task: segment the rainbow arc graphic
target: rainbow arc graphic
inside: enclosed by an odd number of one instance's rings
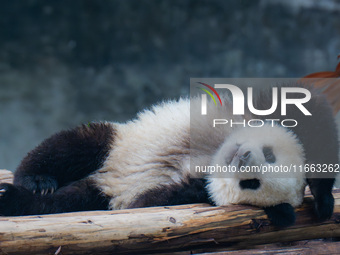
[[[222,107],[222,101],[219,95],[215,89],[211,86],[207,84],[201,82],[197,82],[200,84],[210,89],[217,97]],[[204,88],[196,87],[198,88],[205,92],[211,97],[217,107],[217,103],[212,93],[208,90]]]

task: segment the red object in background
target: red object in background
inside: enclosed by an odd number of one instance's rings
[[[308,75],[302,78],[313,78],[313,85],[316,87],[324,89],[323,91],[326,95],[330,103],[333,108],[334,114],[338,113],[340,109],[340,62],[339,62],[336,67],[335,71],[326,71],[313,73]],[[337,78],[335,79],[325,79],[323,78]],[[338,60],[340,59],[340,55],[337,56]]]

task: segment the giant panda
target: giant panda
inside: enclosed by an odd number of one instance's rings
[[[294,208],[302,203],[305,188],[308,184],[315,199],[315,214],[322,220],[331,217],[334,205],[332,190],[335,175],[330,178],[314,178],[303,173],[295,173],[286,178],[253,173],[247,175],[236,172],[223,177],[218,173],[194,172],[191,165],[232,165],[238,169],[242,166],[295,164],[300,165],[313,163],[330,164],[338,164],[338,141],[336,127],[331,108],[320,91],[310,88],[312,99],[305,105],[313,116],[304,116],[291,105],[287,110],[287,118],[296,118],[300,125],[290,128],[284,127],[278,123],[274,125],[267,123],[258,128],[222,126],[212,132],[209,127],[211,119],[222,113],[230,119],[238,121],[254,118],[264,120],[264,116],[255,116],[249,112],[242,116],[233,116],[230,110],[232,103],[228,95],[223,97],[223,107],[213,107],[211,101],[207,102],[211,113],[206,119],[190,116],[190,108],[199,109],[199,98],[185,98],[163,102],[139,113],[136,119],[125,123],[107,122],[94,122],[56,133],[44,141],[26,156],[16,170],[13,184],[0,184],[0,214],[6,216],[58,213],[77,211],[136,208],[143,207],[173,205],[192,203],[208,203],[220,206],[234,204],[247,204],[262,207],[274,225],[284,227],[294,224],[295,220]],[[255,107],[267,109],[271,99],[270,93],[265,91],[257,96]],[[280,113],[276,111],[269,116],[273,119],[278,118]],[[190,132],[195,132],[196,139],[193,143]],[[301,87],[301,84],[290,84],[285,86]]]

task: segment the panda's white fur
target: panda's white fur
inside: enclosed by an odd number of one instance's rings
[[[299,124],[293,128],[286,128],[270,123],[260,127],[243,127],[243,125],[222,125],[212,128],[213,119],[224,119],[238,123],[246,122],[251,119],[282,119],[280,109],[267,116],[256,116],[247,112],[243,115],[232,115],[232,102],[228,96],[222,96],[222,107],[208,100],[207,110],[209,114],[201,116],[200,98],[182,99],[175,101],[164,102],[140,113],[135,120],[123,124],[111,122],[92,123],[56,133],[27,154],[15,172],[14,184],[0,184],[0,215],[23,215],[110,209],[117,209],[192,203],[212,203],[217,205],[240,204],[249,204],[263,207],[271,221],[278,226],[289,226],[295,222],[295,213],[293,208],[302,202],[304,188],[307,182],[315,199],[315,212],[319,219],[327,219],[331,217],[334,206],[332,190],[336,173],[330,170],[326,176],[315,173],[305,175],[299,171],[299,166],[306,164],[318,164],[333,165],[338,164],[338,154],[339,150],[336,126],[330,105],[320,91],[309,88],[312,95],[311,99],[303,105],[313,114],[305,117],[294,105],[287,104],[287,119],[296,119]],[[215,166],[234,166],[238,171],[244,166],[284,166],[290,169],[290,173],[252,173],[230,172],[226,174],[202,171],[196,171],[196,166]],[[270,109],[272,100],[270,93],[259,93],[254,102],[255,109]],[[285,86],[302,86],[302,84],[286,84]]]
[[[190,101],[186,99],[166,102],[155,106],[151,109],[140,113],[137,119],[124,124],[111,123],[116,131],[116,137],[109,155],[102,168],[91,176],[99,189],[106,195],[110,197],[110,209],[120,209],[127,208],[132,202],[145,192],[163,185],[179,184],[190,177],[205,177],[190,169],[190,159],[192,165],[226,165],[225,158],[236,152],[231,149],[237,144],[253,151],[251,165],[266,164],[262,151],[262,146],[272,146],[277,159],[276,165],[302,165],[304,161],[304,152],[294,134],[286,129],[277,126],[273,127],[268,124],[260,128],[241,127],[231,128],[227,126],[223,126],[213,129],[211,127],[212,119],[227,115],[236,121],[240,121],[245,117],[237,116],[232,116],[228,98],[224,98],[224,107],[210,107],[209,115],[205,118],[196,114],[192,114],[190,124]],[[248,174],[240,174],[224,177],[215,174],[204,176],[209,179],[208,190],[213,201],[218,205],[237,204],[242,203],[260,206],[269,206],[281,203],[289,203],[294,206],[299,205],[302,201],[305,182],[303,174],[287,174],[276,179],[274,174],[257,174],[252,177],[260,180],[261,184],[259,190],[240,189],[239,180],[250,178]],[[191,155],[189,147],[190,131],[195,134],[195,144],[191,144],[192,148]],[[199,99],[192,99],[191,107],[199,109]],[[161,164],[164,160],[172,164],[165,166]]]
[[[98,170],[95,174],[91,176],[97,186],[103,193],[112,198],[110,204],[110,209],[121,209],[125,208],[139,195],[146,191],[157,187],[162,184],[167,185],[175,183],[179,183],[188,176],[189,170],[189,158],[190,152],[188,147],[190,134],[190,102],[186,99],[181,99],[177,102],[173,101],[169,102],[165,102],[139,114],[137,119],[129,122],[125,124],[111,123],[116,131],[115,141],[112,145],[109,155],[102,168]],[[160,162],[166,159],[170,161],[173,160],[176,167],[182,171],[174,171],[174,167],[165,167]],[[179,153],[172,159],[174,150]]]
[[[240,156],[247,151],[252,151],[250,158],[248,162],[248,166],[258,166],[253,170],[258,170],[262,166],[267,166],[268,171],[264,172],[234,173],[228,173],[228,179],[224,173],[213,173],[209,179],[208,190],[217,205],[238,204],[249,204],[264,207],[282,203],[288,203],[295,207],[302,203],[306,183],[304,174],[293,166],[303,166],[305,158],[302,146],[293,133],[281,127],[277,126],[273,128],[269,123],[260,128],[241,128],[235,131],[227,138],[213,158],[212,165],[224,165],[227,163],[236,167],[238,165]],[[251,179],[253,178],[259,179],[261,184],[258,189],[242,189],[238,182],[243,179]],[[276,158],[275,163],[270,164],[266,162],[265,158],[262,151],[262,147],[271,147]],[[282,166],[286,167],[289,171],[284,173]],[[234,152],[237,147],[239,155]],[[275,171],[271,171],[274,167],[277,167]],[[269,164],[272,168],[268,168]]]

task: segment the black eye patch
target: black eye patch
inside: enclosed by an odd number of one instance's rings
[[[276,158],[271,147],[264,147],[263,150],[263,152],[266,162],[270,163],[274,163],[276,162]]]

